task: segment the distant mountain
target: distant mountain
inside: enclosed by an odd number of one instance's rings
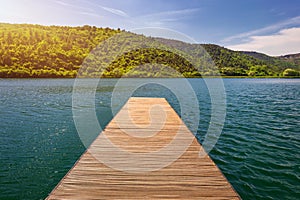
[[[298,54],[294,54],[282,56],[273,57],[262,53],[246,51],[240,51],[245,54],[256,58],[262,60],[271,65],[278,65],[283,67],[284,68],[291,68],[300,70],[300,53]]]
[[[280,58],[278,59],[282,59],[281,60],[289,62],[294,63],[299,66],[300,64],[300,53],[295,53],[297,54],[290,54],[278,57]]]
[[[215,75],[219,72],[225,76],[264,76],[279,77],[284,75],[293,76],[299,76],[300,66],[300,53],[278,57],[273,57],[263,54],[255,52],[245,52],[235,51],[213,44],[191,44],[174,40],[158,38],[147,38],[149,41],[158,42],[162,45],[166,45],[189,52],[194,56],[204,55],[204,49],[210,56],[218,69],[211,69],[207,59],[201,60],[197,65],[201,66],[200,71],[195,70],[193,65],[176,53],[155,48],[141,48],[127,53],[119,57],[111,63],[103,63],[108,65],[107,69],[102,73],[95,71],[95,68],[100,65],[92,59],[94,58],[88,56],[92,49],[105,40],[121,32],[126,33],[134,37],[141,37],[146,39],[146,37],[123,31],[86,25],[81,27],[55,26],[46,26],[26,24],[10,24],[0,23],[0,78],[43,78],[48,77],[55,78],[64,77],[73,78],[79,75],[83,77],[119,77],[123,76],[136,77],[167,77],[172,76],[171,72],[161,67],[164,66],[169,66],[175,69],[186,77],[197,77],[205,75]],[[118,50],[125,43],[130,45],[130,37],[123,37],[119,44],[113,44],[107,48]],[[78,75],[78,70],[81,66],[84,60],[92,64]],[[97,52],[108,57],[101,62],[108,62],[111,58],[104,52]],[[141,68],[133,73],[131,73],[134,66],[141,66]]]
[[[168,39],[156,38],[159,42],[166,44],[175,48],[184,49],[188,49],[193,52],[194,52],[202,48],[206,50],[213,60],[215,64],[219,69],[222,75],[231,76],[282,76],[283,70],[290,68],[295,70],[300,71],[300,65],[295,63],[288,60],[284,60],[280,58],[270,56],[260,53],[254,52],[238,51],[234,51],[220,46],[215,44],[190,44],[179,41],[173,40]],[[208,71],[206,75],[212,75]]]
[[[240,51],[241,53],[251,56],[260,60],[262,60],[270,62],[274,60],[274,58],[275,58],[277,57],[273,57],[265,54],[252,51]]]
[[[262,61],[268,66],[274,70],[283,72],[286,69],[292,69],[298,71],[300,71],[300,63],[298,58],[298,62],[295,60],[291,58],[285,58],[285,56],[279,57],[275,57],[267,55],[262,53],[247,51],[241,51],[241,53],[253,57]]]

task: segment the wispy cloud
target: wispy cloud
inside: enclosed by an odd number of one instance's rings
[[[116,15],[118,15],[124,17],[129,17],[129,15],[125,12],[119,9],[111,8],[110,7],[98,6],[99,7],[106,11],[107,11]]]
[[[83,15],[96,18],[102,17],[93,9],[89,7],[85,6],[85,4],[84,3],[81,7],[79,4],[74,4],[61,0],[56,0],[55,2],[60,5],[63,6],[64,9],[67,9],[72,12],[75,13],[82,15]]]
[[[67,9],[78,10],[83,10],[87,12],[90,11],[90,12],[93,11],[93,10],[87,7],[77,5],[70,3],[65,2],[67,1],[57,0],[54,2],[60,5],[65,6],[63,7]]]
[[[64,6],[72,6],[72,5],[62,1],[57,0],[56,2],[55,0],[56,3]]]
[[[147,15],[142,16],[142,17],[147,18],[156,18],[172,16],[185,15],[191,14],[200,10],[197,8],[191,8],[193,9],[188,9],[176,10],[166,11],[162,12],[154,13]]]
[[[296,16],[298,17],[294,17],[274,24],[263,28],[254,30],[247,32],[242,33],[228,37],[220,41],[226,43],[227,43],[237,39],[246,39],[252,36],[255,36],[263,34],[274,31],[278,31],[281,29],[286,28],[289,26],[293,26],[300,25],[300,16]]]
[[[88,4],[93,7],[96,8],[101,8],[101,9],[113,14],[123,17],[129,17],[129,15],[124,11],[119,9],[103,6],[97,3],[95,3],[90,1],[86,1],[82,0],[83,3]]]
[[[122,26],[125,24],[129,27],[141,27],[145,26],[170,28],[174,28],[174,26],[178,27],[179,23],[177,23],[183,19],[190,17],[195,15],[194,14],[200,10],[199,8],[191,8],[175,10],[168,10],[160,12],[156,12],[143,15],[131,16],[127,11],[113,7],[100,4],[96,2],[92,1],[77,0],[74,4],[69,0],[55,0],[55,2],[65,9],[67,9],[72,12],[75,12],[79,14],[97,18],[102,17],[102,19],[108,19],[113,17],[107,14],[111,14],[115,15],[114,17],[114,22],[110,22],[117,25],[114,26]]]
[[[269,55],[276,56],[287,54],[295,53],[299,53],[300,51],[300,28],[288,28],[290,29],[285,29],[281,30],[275,34],[271,35],[261,36],[251,36],[249,42],[244,43],[236,45],[228,46],[227,47],[234,50],[247,51],[256,51],[265,53]]]
[[[194,8],[190,9],[172,10],[154,13],[149,14],[140,16],[136,18],[136,22],[145,26],[165,27],[166,26],[170,25],[170,23],[175,23],[180,20],[184,18],[188,17],[195,13],[199,11],[199,8]]]
[[[191,9],[173,10],[160,12],[148,14],[149,15],[145,15],[138,17],[144,21],[146,21],[149,23],[163,24],[165,22],[174,22],[179,20],[185,17],[187,17],[196,12],[200,10],[197,8],[193,8]]]
[[[88,12],[80,11],[77,13],[84,15],[90,16],[93,17],[98,17],[96,18],[103,17],[95,13],[91,12]]]

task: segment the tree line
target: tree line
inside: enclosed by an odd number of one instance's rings
[[[73,78],[77,76],[83,63],[93,63],[99,65],[104,63],[97,63],[89,55],[92,50],[104,41],[119,33],[126,32],[119,29],[101,28],[86,25],[78,27],[58,26],[46,26],[27,24],[10,24],[0,23],[0,78]],[[217,68],[214,69],[207,67],[209,60],[207,57],[198,62],[202,67],[197,69],[186,59],[171,51],[155,48],[141,48],[127,52],[110,62],[105,70],[100,73],[95,70],[92,65],[81,70],[79,75],[86,77],[96,77],[100,76],[105,77],[119,77],[123,76],[134,77],[171,77],[173,72],[166,68],[167,65],[186,77],[214,76],[219,73],[225,76],[248,76],[252,77],[259,76],[299,76],[300,69],[299,64],[272,57],[265,59],[261,59],[246,53],[234,51],[212,44],[190,44],[173,40],[152,38],[153,42],[157,42],[180,49],[184,49],[192,55],[204,55],[204,50],[207,52],[214,62]],[[130,38],[124,37],[122,44],[130,44]],[[115,49],[120,48],[117,44],[113,44],[107,48]],[[105,48],[100,54],[106,55]],[[133,71],[136,66],[140,66]]]

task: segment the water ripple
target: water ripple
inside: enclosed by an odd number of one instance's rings
[[[300,199],[300,87],[300,79],[225,79],[224,83],[227,94],[227,115],[222,134],[210,155],[243,199]],[[33,80],[5,79],[0,79],[0,143],[1,147],[0,162],[0,199],[43,199],[73,165],[84,150],[74,125],[72,113],[72,89],[74,80],[50,79]],[[111,95],[116,79],[103,79],[96,91],[95,105],[98,119],[103,127],[112,119],[111,105]],[[200,142],[204,139],[211,117],[210,109],[211,103],[207,89],[203,81],[199,79],[189,79],[190,83],[197,93],[201,115],[197,136]],[[173,93],[165,88],[152,84],[138,89],[134,95],[139,96],[165,97],[180,115],[179,102]],[[87,104],[73,109],[85,110],[92,107]],[[194,122],[188,118],[185,123],[190,127]],[[89,92],[87,87],[82,88],[82,94]],[[123,86],[124,93],[128,86]],[[189,105],[188,96],[185,104]]]

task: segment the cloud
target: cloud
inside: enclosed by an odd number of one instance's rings
[[[99,4],[87,1],[82,1],[83,3],[88,4],[93,7],[96,7],[101,8],[101,9],[116,15],[123,17],[129,17],[129,15],[125,12],[119,9],[111,8],[112,7],[107,7],[100,5]]]
[[[64,6],[72,6],[72,5],[62,1],[57,0],[56,2],[55,0],[56,3]]]
[[[124,17],[129,17],[129,15],[123,11],[118,9],[101,6],[97,6],[99,7],[106,11],[107,11],[116,15],[118,15]]]
[[[88,12],[89,10],[89,12],[93,10],[92,9],[85,7],[76,5],[76,4],[67,3],[67,2],[61,0],[57,0],[54,2],[60,5],[64,7],[63,8],[69,9],[71,10],[75,9],[76,10],[83,10]]]
[[[194,9],[190,9],[174,10],[161,12],[155,13],[150,14],[142,16],[140,18],[149,20],[154,21],[159,21],[163,22],[170,21],[177,21],[181,15],[185,17],[193,13],[198,11],[200,9],[196,8],[192,8]]]
[[[235,45],[227,46],[226,47],[230,49],[242,51],[255,51],[264,53],[269,55],[276,56],[290,54],[295,53],[299,53],[300,51],[300,27],[295,27],[293,28],[283,29],[278,32],[277,33],[272,35],[258,36],[252,36],[250,37],[250,41],[245,43]]]
[[[190,14],[195,12],[199,10],[198,8],[194,8],[192,9],[187,9],[177,10],[167,11],[155,13],[147,15],[142,16],[145,18],[147,17],[149,18],[160,17],[173,16]]]
[[[232,40],[241,39],[246,39],[251,36],[258,35],[274,31],[278,31],[279,30],[287,27],[288,26],[293,26],[300,25],[300,16],[298,16],[277,23],[263,28],[254,30],[247,32],[242,33],[232,36],[226,38],[220,41],[225,43],[230,42],[234,41]]]
[[[165,25],[170,25],[170,23],[175,23],[181,19],[187,17],[196,12],[200,10],[197,8],[192,8],[192,9],[172,10],[154,13],[149,14],[137,17],[136,22],[136,23],[141,24],[145,26],[162,27],[167,26]]]
[[[80,14],[92,17],[97,17],[95,18],[103,17],[95,13],[91,12],[87,12],[79,11],[81,12],[77,12]]]
[[[97,17],[101,17],[96,11],[95,9],[92,9],[88,7],[84,6],[79,6],[72,4],[66,2],[61,0],[56,0],[55,2],[58,4],[62,5],[62,6],[71,8],[75,8],[79,14],[88,15],[88,16]],[[129,17],[129,15],[123,11],[121,10],[112,8],[99,5],[91,2],[86,2],[86,3],[83,1],[79,1],[82,3],[85,5],[85,4],[89,4],[91,6],[100,8],[106,11],[114,14],[120,16],[125,17]],[[73,12],[75,12],[74,10]]]

